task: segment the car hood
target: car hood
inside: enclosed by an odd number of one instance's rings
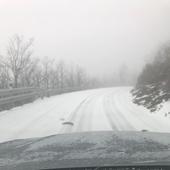
[[[154,164],[170,165],[170,134],[168,133],[137,132],[117,132],[108,131],[106,132],[86,132],[82,133],[62,134],[39,138],[25,139],[16,140],[3,143],[0,144],[0,166],[3,169],[9,169],[16,170],[25,169],[23,170],[32,169],[42,169],[76,167],[104,166],[129,165],[156,165]]]

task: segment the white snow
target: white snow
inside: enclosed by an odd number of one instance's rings
[[[170,132],[170,119],[169,119],[161,114],[156,114],[151,113],[142,106],[138,106],[132,103],[131,99],[132,99],[130,92],[131,87],[117,87],[111,88],[89,90],[64,94],[48,98],[42,100],[40,99],[32,103],[28,104],[6,111],[0,112],[0,142],[16,139],[36,137],[46,136],[55,134],[68,133],[91,131],[104,131],[108,130],[121,131],[140,131],[144,129],[154,132]],[[65,121],[69,121],[74,123],[74,126],[66,125],[61,124]],[[166,104],[165,110],[169,110],[170,112],[170,107]]]
[[[161,115],[169,119],[170,122],[170,101],[166,101],[168,102],[163,102],[165,103],[161,104],[162,105],[161,109],[155,112],[155,114]]]

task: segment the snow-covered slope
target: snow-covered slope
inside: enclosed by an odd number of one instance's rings
[[[9,140],[27,138],[46,136],[55,134],[70,133],[78,132],[95,131],[103,131],[107,130],[112,131],[139,131],[146,130],[154,132],[170,132],[170,119],[161,115],[157,114],[150,114],[150,111],[146,109],[142,106],[135,105],[132,101],[132,96],[130,92],[131,87],[117,87],[113,88],[110,88],[91,90],[76,92],[65,94],[43,99],[44,100],[38,100],[33,103],[28,104],[6,111],[0,112],[0,142],[9,141]],[[62,124],[65,122],[72,122],[74,125]]]
[[[133,102],[138,105],[143,106],[151,111],[151,112],[160,114],[166,117],[170,117],[170,94],[164,86],[164,84],[162,83],[156,83],[154,84],[142,85],[134,88],[134,89],[131,90],[131,92],[133,96]]]

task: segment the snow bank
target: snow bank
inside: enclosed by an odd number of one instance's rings
[[[141,106],[143,106],[150,110],[152,112],[158,113],[166,117],[170,117],[170,103],[169,98],[170,100],[170,94],[166,89],[162,83],[154,83],[156,84],[144,85],[136,87],[135,88],[131,90],[131,92],[133,96],[133,102],[138,105]]]

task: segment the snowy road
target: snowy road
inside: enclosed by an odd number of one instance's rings
[[[111,88],[91,90],[83,91],[60,95],[49,98],[42,100],[38,100],[32,103],[6,111],[0,112],[0,142],[21,138],[25,138],[45,136],[56,134],[65,133],[79,132],[90,131],[103,131],[107,130],[122,131],[136,131],[147,130],[155,132],[170,132],[170,126],[169,119],[158,114],[152,114],[144,108],[135,105],[131,102],[130,87],[114,87],[116,88]],[[74,126],[65,124],[65,126],[63,123],[68,121],[74,123]]]

